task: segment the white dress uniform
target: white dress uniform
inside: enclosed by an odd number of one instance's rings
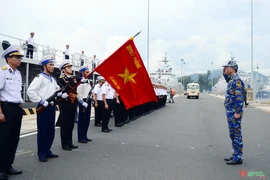
[[[94,91],[93,89],[94,98],[96,96],[97,103],[96,101],[95,104],[96,106],[96,102],[98,106],[97,108],[95,105],[95,126],[101,126],[101,121],[103,121],[103,115],[104,103],[102,97],[102,91],[101,87],[104,85],[100,85],[98,82],[94,87]],[[105,79],[101,76],[100,76],[96,79],[99,81],[104,81],[105,83]]]
[[[31,101],[38,102],[37,109],[41,106],[45,107],[42,112],[37,114],[37,135],[38,155],[40,162],[46,162],[47,158],[58,157],[58,155],[52,154],[51,149],[55,134],[55,108],[54,103],[49,102],[45,101],[51,96],[58,90],[60,89],[55,80],[52,76],[45,73],[44,71],[37,75],[31,83],[27,91],[27,93]],[[42,59],[40,63],[42,67],[47,64],[54,62],[51,56],[46,58]]]
[[[57,84],[57,83],[53,77],[48,75],[44,73],[41,73],[37,75],[31,83],[27,91],[27,93],[29,97],[32,102],[40,102],[41,100],[45,100],[55,93],[56,91],[60,89],[60,88]]]
[[[89,81],[89,79],[87,83],[83,83],[78,86],[77,89],[79,104],[79,109],[78,124],[77,129],[78,137],[78,141],[81,143],[86,143],[89,141],[93,141],[87,137],[87,134],[90,123],[91,109],[91,98],[87,98],[91,90],[91,86]],[[88,70],[88,67],[83,67],[78,71],[81,73]]]
[[[13,69],[12,67],[14,61],[20,61],[23,56],[18,46],[12,45],[7,48],[2,55],[2,58],[8,61],[9,60],[8,64],[0,68],[0,99],[1,103],[0,110],[1,115],[0,128],[0,177],[3,179],[8,178],[5,172],[15,174],[21,174],[22,171],[13,170],[12,165],[14,163],[15,155],[17,147],[19,141],[21,125],[23,113],[21,106],[22,99],[21,96],[22,84],[22,80],[21,75],[17,68]]]
[[[22,86],[22,78],[20,73],[17,69],[13,70],[8,64],[0,68],[0,97],[1,101],[7,102],[20,103],[23,101],[21,96]]]
[[[107,132],[111,130],[108,127],[109,122],[111,114],[113,107],[113,99],[115,95],[115,91],[111,86],[109,83],[105,83],[101,88],[102,95],[105,95],[106,103],[108,106],[107,110],[105,107],[105,105],[104,103],[103,111],[102,128],[103,133],[104,131]]]

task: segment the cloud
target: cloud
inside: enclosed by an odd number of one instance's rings
[[[165,1],[161,0],[150,0],[150,71],[158,70],[159,62],[166,53],[171,62],[174,71],[177,75],[181,75],[181,70],[188,74],[205,72],[210,69],[216,69],[221,67],[229,59],[232,52],[236,58],[240,68],[245,71],[250,71],[251,67],[250,34],[250,1],[242,0],[233,1],[221,0],[218,1],[214,0],[169,0]],[[69,0],[49,0],[45,1],[23,0],[25,1],[14,0],[15,8],[2,8],[2,14],[8,14],[8,18],[4,18],[0,21],[1,33],[21,38],[24,40],[29,36],[30,31],[36,31],[35,40],[37,43],[52,47],[60,50],[64,50],[66,44],[70,44],[71,51],[79,53],[83,49],[88,57],[96,54],[98,58],[102,59],[107,57],[131,36],[140,30],[143,32],[135,39],[135,43],[146,65],[147,65],[147,1],[143,0],[132,1],[120,0],[115,1],[105,0],[101,1]],[[258,0],[254,2],[254,68],[256,63],[258,63],[261,71],[270,76],[270,54],[268,49],[270,45],[270,22],[268,22],[270,1]],[[4,7],[10,7],[10,2],[4,1],[0,4]],[[179,59],[184,59],[186,63],[183,65]]]

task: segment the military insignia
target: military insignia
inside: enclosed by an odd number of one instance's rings
[[[241,83],[238,79],[236,82],[236,86],[239,87],[241,87]]]
[[[74,79],[74,83],[77,83],[77,81],[75,77]]]
[[[3,70],[7,70],[7,67],[6,66],[2,66],[1,69]]]
[[[60,78],[64,78],[65,76],[64,75],[60,75],[59,79]]]

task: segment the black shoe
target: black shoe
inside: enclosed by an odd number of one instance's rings
[[[107,133],[111,132],[107,129],[103,129],[105,130],[102,130],[102,132]]]
[[[70,151],[73,149],[71,147],[67,146],[66,146],[61,149],[65,150]]]
[[[15,169],[12,167],[6,171],[6,174],[11,175],[15,175],[22,174],[22,171],[19,171]]]
[[[4,172],[0,172],[0,180],[8,180],[8,177],[6,173]]]
[[[112,131],[114,130],[107,128],[107,130]]]
[[[50,154],[45,157],[49,158],[58,158],[59,156],[55,154]]]
[[[86,138],[86,141],[91,142],[93,140],[91,139]]]
[[[82,143],[88,143],[88,141],[84,140],[80,140],[77,142]]]
[[[233,160],[233,157],[228,157],[230,158],[224,158],[225,161],[229,161]]]
[[[47,158],[45,157],[39,157],[39,161],[42,162],[47,162]]]
[[[101,127],[101,124],[97,123],[98,124],[94,124],[96,125],[94,126]]]
[[[77,146],[76,146],[73,144],[69,146],[71,147],[69,148],[74,148],[72,149],[77,148],[79,147]]]
[[[117,124],[116,123],[115,127],[121,127],[123,125]]]
[[[242,160],[239,160],[237,161],[232,160],[225,163],[228,165],[235,165],[242,164]]]

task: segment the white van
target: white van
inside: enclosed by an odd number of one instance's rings
[[[200,87],[198,83],[190,83],[188,84],[187,85],[187,93],[186,91],[187,99],[189,99],[191,97],[196,97],[194,98],[199,99],[200,89]]]

